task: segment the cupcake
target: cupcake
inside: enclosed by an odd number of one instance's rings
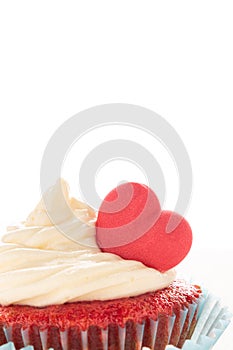
[[[185,233],[178,237],[183,245],[178,253],[171,254],[172,245],[168,250],[172,256],[168,256],[162,245],[156,256],[155,246],[148,250],[144,243],[152,244],[136,227],[147,227],[146,234],[151,230],[159,231],[172,214],[168,212],[162,214],[156,196],[145,186],[133,184],[134,195],[123,209],[113,210],[112,204],[117,205],[115,189],[102,204],[96,221],[96,213],[88,206],[69,196],[68,186],[64,180],[59,180],[55,186],[50,188],[33,211],[21,225],[9,228],[7,233],[3,236],[0,251],[0,345],[12,341],[16,350],[28,345],[33,346],[35,350],[46,350],[52,348],[56,350],[79,350],[90,349],[132,350],[140,349],[144,346],[157,350],[164,350],[169,343],[181,349],[187,339],[191,338],[201,314],[206,297],[199,286],[190,284],[182,280],[176,279],[176,273],[173,267],[187,254],[191,244],[189,226],[183,218],[176,216],[180,221],[177,227],[185,228]],[[118,227],[123,227],[127,230],[126,241],[114,241]],[[150,212],[161,222],[155,229],[150,223]],[[148,205],[145,218],[138,221],[140,209]],[[123,201],[127,198],[127,188],[122,185]],[[147,200],[142,196],[145,192],[151,200]],[[157,240],[162,244],[159,235]],[[140,246],[143,240],[144,247]],[[131,227],[127,225],[134,222]],[[133,231],[135,235],[132,241]]]

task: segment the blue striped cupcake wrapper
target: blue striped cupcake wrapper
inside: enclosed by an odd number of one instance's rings
[[[198,319],[194,332],[190,340],[186,340],[182,348],[184,350],[209,350],[213,348],[213,347],[225,330],[230,323],[232,316],[227,307],[222,307],[219,298],[216,298],[214,295],[210,294],[206,291],[204,291],[202,300],[199,308]],[[179,350],[176,346],[168,345],[166,350]]]

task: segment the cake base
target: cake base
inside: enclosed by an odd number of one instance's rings
[[[156,350],[164,350],[167,344],[171,344],[181,348],[185,340],[190,338],[196,323],[198,306],[201,293],[200,287],[188,284],[183,281],[175,281],[168,287],[162,290],[133,297],[103,301],[99,301],[68,303],[63,305],[54,305],[40,308],[36,307],[16,305],[0,307],[0,345],[12,340],[17,350],[29,344],[34,346],[35,350],[43,350],[51,348],[58,350],[124,350],[139,350],[143,345]]]

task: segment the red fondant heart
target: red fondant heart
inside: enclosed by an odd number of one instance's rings
[[[111,191],[105,198],[100,207],[96,224],[96,236],[97,242],[102,251],[116,254],[126,259],[141,261],[143,264],[161,271],[165,271],[175,266],[185,258],[191,248],[192,240],[192,231],[187,221],[178,214],[167,211],[161,211],[159,202],[153,191],[145,185],[134,183],[125,183]],[[167,234],[167,225],[172,223],[173,230]]]

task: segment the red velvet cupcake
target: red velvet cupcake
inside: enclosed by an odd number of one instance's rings
[[[177,281],[161,291],[147,293],[139,296],[112,300],[69,303],[62,305],[53,305],[42,308],[18,305],[0,307],[0,320],[2,327],[0,340],[3,345],[8,339],[13,341],[17,349],[29,344],[34,346],[35,350],[49,349],[51,347],[57,350],[67,349],[77,350],[87,348],[91,350],[98,349],[123,349],[127,350],[140,349],[145,346],[158,350],[164,350],[167,344],[171,344],[181,347],[186,339],[191,337],[197,318],[197,307],[201,292],[200,287],[189,285],[182,281]]]
[[[27,345],[33,345],[36,350],[45,350],[51,348],[58,350],[95,350],[135,350],[145,346],[158,350],[164,350],[167,344],[172,344],[181,348],[185,340],[191,337],[197,320],[198,306],[202,298],[200,287],[175,279],[175,273],[172,268],[189,250],[190,240],[189,231],[186,231],[186,242],[184,231],[190,229],[183,220],[176,231],[177,239],[181,241],[181,254],[172,254],[172,245],[168,245],[167,250],[171,256],[158,253],[155,259],[156,248],[149,243],[154,251],[145,256],[142,248],[141,259],[127,255],[127,251],[131,254],[129,248],[113,252],[111,247],[98,247],[96,243],[95,213],[88,207],[69,196],[67,184],[63,181],[49,191],[29,216],[22,226],[12,228],[3,238],[4,243],[0,247],[0,345],[12,340],[17,350]],[[143,208],[149,191],[147,187],[135,184],[137,188],[135,192],[140,199],[138,203]],[[156,217],[162,218],[156,196],[152,194],[148,209],[149,213],[155,211]],[[132,219],[132,213],[139,215],[138,206],[131,202],[126,207],[127,217]],[[162,239],[160,229],[164,223],[163,219],[160,224],[148,231],[150,236],[158,234],[158,243]],[[99,215],[97,232],[98,241],[98,227],[104,228]],[[137,247],[136,239],[141,239],[141,235],[134,240],[135,252]],[[111,228],[116,224],[112,218]],[[104,242],[103,230],[100,238]],[[119,215],[125,215],[124,209]]]

